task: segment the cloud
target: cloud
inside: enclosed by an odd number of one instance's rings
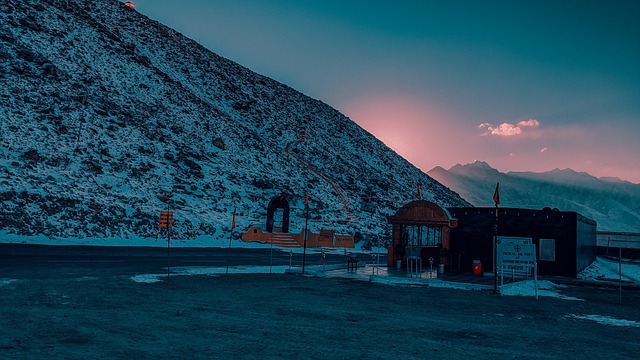
[[[535,128],[539,127],[540,123],[535,119],[529,119],[529,120],[517,122],[517,126],[521,128],[524,127],[530,127]]]
[[[503,123],[497,126],[489,123],[484,123],[479,125],[478,128],[486,130],[480,135],[483,136],[491,135],[496,136],[503,136],[505,137],[522,135],[526,128],[538,128],[541,124],[535,119],[530,119],[528,120],[521,121],[515,124]]]

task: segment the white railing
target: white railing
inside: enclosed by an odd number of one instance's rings
[[[597,247],[617,248],[636,249],[640,249],[640,233],[607,232],[597,232],[596,236],[597,240]]]

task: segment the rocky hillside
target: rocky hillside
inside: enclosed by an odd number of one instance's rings
[[[476,162],[468,165],[457,165],[447,170],[437,167],[427,172],[430,176],[456,191],[475,206],[494,206],[493,197],[496,183],[500,181],[501,206],[540,209],[545,207],[554,208],[564,211],[575,211],[596,221],[599,231],[630,232],[640,232],[640,185],[611,178],[597,178],[585,173],[580,173],[570,169],[558,169],[542,173],[522,172],[501,173],[484,162]]]
[[[406,161],[365,130],[328,105],[219,56],[177,32],[113,0],[21,0],[0,2],[0,239],[41,237],[49,239],[82,238],[116,239],[156,238],[159,211],[169,209],[175,212],[175,239],[224,238],[229,237],[233,208],[238,208],[237,230],[242,231],[250,225],[263,223],[269,199],[284,192],[291,202],[291,229],[303,228],[304,194],[310,192],[311,228],[334,228],[345,234],[362,234],[365,239],[387,238],[386,217],[416,196],[417,184],[421,182],[423,197],[445,206],[464,206],[468,203]]]

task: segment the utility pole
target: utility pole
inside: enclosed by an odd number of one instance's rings
[[[173,217],[173,212],[170,211],[171,208],[169,204],[169,210],[165,211],[161,211],[160,216],[159,224],[159,228],[166,228],[167,238],[167,278],[170,279],[170,269],[171,265],[170,256],[170,247],[171,233]]]
[[[493,253],[493,264],[494,280],[494,284],[493,289],[494,293],[497,293],[497,251],[498,229],[499,212],[498,208],[500,203],[499,188],[499,182],[498,182],[494,193],[493,198],[495,205],[495,219],[494,230]]]
[[[303,253],[302,274],[306,273],[305,272],[306,251],[308,236],[308,229],[309,211],[309,207],[308,203],[309,197],[308,191],[305,196],[305,221],[304,238]]]
[[[229,238],[229,243],[227,252],[226,267],[226,274],[228,274],[229,268],[229,262],[231,245],[232,245],[233,232],[236,226],[236,217],[237,213],[236,211],[236,207],[234,207],[232,222],[231,231]]]
[[[170,259],[170,241],[171,225],[169,225],[167,229],[167,257],[168,261],[167,274],[167,278],[170,279],[171,257]]]

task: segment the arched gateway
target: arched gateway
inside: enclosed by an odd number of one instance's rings
[[[282,209],[282,219],[280,232],[285,233],[289,233],[289,224],[290,208],[289,203],[284,195],[282,194],[272,198],[268,205],[267,212],[266,232],[273,232],[275,219],[274,220],[275,213],[277,209]]]
[[[453,218],[447,210],[431,202],[424,200],[417,200],[407,204],[397,211],[395,215],[388,218],[388,223],[392,225],[392,245],[388,250],[388,266],[395,266],[399,260],[403,267],[406,266],[406,253],[417,254],[422,258],[423,263],[428,264],[429,257],[434,259],[434,265],[440,263],[449,266],[448,251],[450,247],[450,229],[457,227],[457,219]]]
[[[342,235],[336,234],[336,230],[320,228],[317,234],[310,229],[293,229],[293,234],[290,225],[290,205],[285,194],[281,194],[272,198],[269,203],[267,208],[266,227],[255,226],[251,225],[246,232],[241,234],[242,241],[249,242],[256,242],[264,244],[269,244],[280,247],[289,248],[306,246],[308,248],[354,248],[354,237],[349,235]]]

